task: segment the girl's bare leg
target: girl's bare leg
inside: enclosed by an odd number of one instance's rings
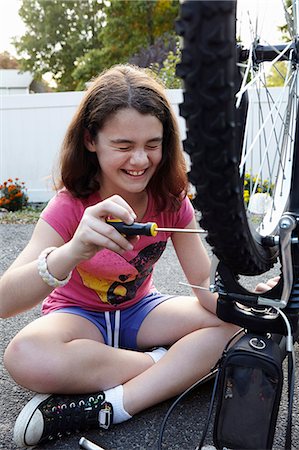
[[[133,379],[124,384],[124,405],[125,409],[129,414],[133,415],[147,408],[181,393],[206,374],[212,369],[219,358],[226,343],[236,329],[229,325],[216,327],[195,331],[182,338],[172,346],[163,358],[150,368]]]
[[[133,415],[151,406],[182,392],[210,371],[219,357],[226,343],[235,330],[233,326],[223,323],[214,315],[201,307],[196,299],[179,297],[164,302],[151,311],[141,325],[137,338],[138,345],[142,350],[157,345],[171,345],[170,349],[156,364],[149,355],[142,352],[112,348],[104,344],[102,335],[92,323],[86,319],[75,315],[63,313],[52,314],[37,320],[20,332],[8,347],[5,356],[6,366],[15,380],[21,385],[41,393],[49,393],[58,395],[38,394],[27,403],[18,416],[14,430],[14,439],[18,446],[34,446],[40,443],[81,427],[109,427],[111,423],[118,423],[128,419]]]
[[[20,332],[12,341],[5,352],[4,361],[6,368],[17,383],[26,388],[39,393],[62,393],[66,394],[87,393],[107,389],[123,383],[143,372],[153,364],[152,358],[145,353],[114,348],[108,346],[103,343],[103,338],[96,326],[86,319],[73,314],[57,313],[42,317],[31,323]]]
[[[8,348],[5,357],[6,366],[16,382],[33,391],[44,393],[61,393],[66,394],[95,392],[124,384],[124,406],[131,415],[181,392],[209,371],[219,358],[226,343],[237,328],[222,322],[215,316],[202,308],[195,298],[179,297],[167,301],[157,306],[145,319],[138,333],[138,344],[142,349],[163,345],[172,345],[168,352],[156,365],[146,353],[112,348],[104,344],[102,336],[98,329],[86,319],[72,314],[58,313],[43,317],[30,324],[16,336]]]

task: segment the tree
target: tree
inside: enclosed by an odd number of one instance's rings
[[[292,0],[285,0],[284,9],[285,7],[285,13],[286,19],[289,15],[289,21],[292,22],[294,17],[293,13]],[[278,28],[281,32],[284,40],[286,41],[290,41],[291,40],[289,31],[287,23],[283,25],[278,27]]]
[[[72,76],[75,60],[91,49],[101,48],[100,32],[104,19],[103,9],[105,5],[104,0],[23,0],[19,13],[26,26],[27,31],[19,40],[15,39],[14,44],[21,58],[21,68],[33,72],[36,78],[50,71],[58,86],[58,90],[74,90],[77,83]]]
[[[269,87],[274,87],[283,86],[286,78],[287,72],[288,66],[287,68],[287,63],[283,61],[279,61],[274,65],[271,68],[266,80],[268,88]]]
[[[284,61],[280,61],[273,65],[267,77],[267,87],[274,87],[283,86],[284,84],[287,73],[287,63]],[[282,34],[282,39],[287,42],[291,40],[287,24],[282,25],[278,27],[278,28]],[[291,7],[292,3],[292,0],[286,0],[285,5],[286,10],[290,15],[289,20],[292,21],[293,19],[293,12]]]
[[[19,69],[20,65],[17,59],[10,54],[9,52],[5,51],[2,53],[0,53],[0,69]]]
[[[73,73],[73,77],[77,80],[82,82],[87,81],[98,73],[114,64],[128,62],[132,56],[143,50],[145,51],[150,47],[157,45],[157,41],[163,38],[166,40],[173,38],[175,35],[174,23],[179,11],[179,0],[137,0],[133,1],[129,0],[114,0],[105,6],[106,24],[100,31],[100,36],[102,48],[94,49],[87,53],[77,60],[76,65],[77,66]],[[164,61],[159,61],[160,67]],[[165,51],[165,57],[169,53]]]
[[[154,44],[148,46],[139,50],[139,51],[129,58],[129,63],[136,65],[140,67],[148,67],[153,64],[155,64],[160,68],[162,67],[163,63],[168,56],[170,52],[176,53],[178,45],[178,37],[174,36],[170,33],[164,33],[163,35],[155,39]]]
[[[166,58],[163,62],[162,67],[159,67],[157,63],[150,66],[150,67],[157,75],[163,82],[167,89],[181,89],[183,84],[181,79],[176,75],[176,65],[180,62],[181,58],[181,53],[178,47],[175,53],[170,51]]]
[[[23,0],[19,13],[25,23],[27,31],[19,40],[15,39],[14,44],[21,57],[21,68],[32,72],[36,79],[40,79],[42,75],[48,72],[52,73],[59,90],[66,90],[83,89],[86,82],[103,70],[117,63],[126,62],[141,49],[145,49],[154,44],[162,35],[166,41],[169,36],[175,36],[174,21],[179,11],[179,0],[53,0]],[[159,61],[160,67],[163,61]]]
[[[178,14],[179,0],[156,0],[152,1],[144,0],[137,0],[133,1],[127,0],[114,0],[109,7],[106,8],[107,22],[107,26],[101,31],[103,43],[103,50],[106,50],[107,64],[111,65],[120,60],[126,60],[140,49],[154,44],[155,39],[167,32],[174,34],[174,21]]]

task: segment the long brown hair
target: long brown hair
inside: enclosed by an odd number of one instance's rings
[[[151,114],[158,118],[163,126],[162,161],[151,179],[148,187],[157,202],[158,208],[162,209],[168,206],[177,207],[187,189],[187,179],[185,161],[181,147],[177,122],[166,96],[164,88],[160,83],[145,70],[131,65],[117,65],[107,70],[98,76],[89,87],[74,116],[67,130],[63,143],[60,156],[60,175],[57,184],[58,188],[66,187],[75,197],[84,198],[100,189],[99,176],[101,169],[96,154],[87,150],[84,144],[84,135],[87,130],[92,138],[96,139],[97,134],[111,115],[124,108],[133,108],[142,114]]]

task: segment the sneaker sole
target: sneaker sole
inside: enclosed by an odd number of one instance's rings
[[[37,409],[40,404],[53,394],[36,394],[25,406],[20,413],[15,423],[14,430],[13,439],[17,446],[21,447],[25,447],[29,448],[38,445],[38,441],[34,444],[30,444],[26,443],[25,435],[30,421],[33,415]]]

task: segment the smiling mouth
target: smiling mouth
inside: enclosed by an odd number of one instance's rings
[[[125,170],[123,171],[127,174],[134,177],[138,177],[143,175],[146,171],[146,169],[142,170],[136,171]]]

